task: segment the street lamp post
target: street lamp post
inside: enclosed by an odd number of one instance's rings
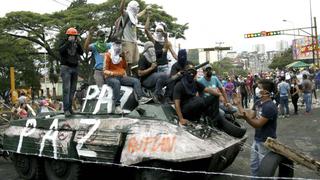
[[[293,29],[294,41],[296,37],[296,32],[295,34],[296,28],[294,27],[296,27],[294,23],[292,21],[285,19],[281,20],[284,22],[290,23],[292,26],[294,30]]]

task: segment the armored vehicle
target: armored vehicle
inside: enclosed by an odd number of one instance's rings
[[[112,100],[113,94],[112,90],[109,86],[105,85],[100,89],[95,85],[88,87],[86,98],[80,112],[66,118],[63,113],[53,113],[41,114],[31,118],[12,121],[3,133],[3,151],[11,154],[17,173],[24,179],[41,179],[45,177],[50,180],[65,179],[77,179],[82,167],[88,164],[95,164],[109,166],[138,167],[154,167],[183,170],[222,171],[234,161],[246,139],[245,130],[237,121],[230,121],[222,123],[221,127],[210,126],[204,121],[186,126],[179,126],[176,113],[173,105],[168,105],[149,103],[142,105],[138,105],[131,87],[121,87],[122,94],[121,105],[126,113],[120,115],[113,114],[114,104]],[[149,174],[147,170],[141,168],[134,178],[139,179],[166,179],[159,175]]]

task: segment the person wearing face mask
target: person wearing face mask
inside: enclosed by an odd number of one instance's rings
[[[218,87],[220,93],[219,93],[215,95],[223,96],[225,106],[226,105],[228,104],[228,100],[226,92],[222,85],[221,81],[219,80],[215,74],[213,74],[212,66],[209,64],[203,68],[204,76],[202,78],[198,79],[198,83],[199,82],[204,85],[204,86],[208,88],[212,88],[215,92]],[[207,96],[210,94],[204,94]]]
[[[139,52],[137,44],[137,29],[136,27],[138,23],[138,18],[144,15],[146,12],[150,7],[148,6],[147,8],[140,12],[139,13],[140,9],[138,2],[133,0],[129,2],[127,7],[125,11],[125,0],[122,0],[120,6],[120,12],[122,16],[123,22],[127,22],[124,27],[122,39],[122,48],[123,52],[126,52],[126,59],[128,63],[128,67],[127,72],[128,75],[131,75],[131,67],[136,65],[138,63],[139,57]],[[128,22],[125,20],[129,18]]]
[[[173,92],[175,85],[178,81],[182,74],[182,72],[192,65],[191,63],[187,61],[187,52],[185,49],[181,49],[178,53],[178,61],[174,64],[173,65],[170,72],[170,77],[169,75],[170,80],[168,84],[167,85],[166,93],[165,97],[165,101],[166,103],[170,103],[173,96]]]
[[[79,36],[78,31],[74,28],[70,28],[66,31],[67,39],[60,45],[59,50],[59,51],[61,58],[61,76],[63,84],[62,86],[63,90],[63,101],[64,113],[66,117],[70,116],[74,113],[72,109],[72,103],[74,95],[76,90],[78,75],[78,65],[80,60],[81,60],[80,56],[83,54],[83,50],[80,44]]]
[[[166,73],[162,72],[157,72],[157,67],[155,50],[154,45],[151,41],[147,41],[144,46],[144,50],[140,59],[138,63],[138,75],[140,78],[141,84],[145,87],[150,89],[155,88],[154,94],[155,96],[155,101],[160,102],[162,99],[162,88],[166,85],[166,81],[167,81],[169,77]]]
[[[207,88],[203,85],[197,81],[195,79],[197,72],[192,66],[191,68],[187,69],[183,75],[180,81],[175,85],[174,90],[173,96],[176,112],[178,116],[180,125],[186,125],[190,119],[190,121],[199,121],[202,114],[206,114],[209,112],[212,117],[219,117],[219,96],[214,95],[216,92],[210,88]],[[198,95],[203,93],[207,93],[212,94],[212,96],[202,97]]]
[[[166,31],[166,26],[163,22],[159,23],[156,22],[156,25],[154,34],[153,34],[149,31],[150,17],[149,13],[147,13],[147,19],[145,25],[145,32],[149,40],[154,43],[156,53],[156,57],[158,66],[158,71],[161,72],[165,72],[169,73],[168,59],[167,56],[168,51],[170,52],[174,59],[178,59],[177,55],[173,49],[172,45],[168,38]]]
[[[105,42],[105,32],[102,30],[98,30],[96,34],[96,42],[90,44],[91,40],[92,41],[93,28],[94,27],[90,28],[89,33],[84,45],[84,48],[87,54],[90,50],[92,52],[95,60],[94,71],[94,77],[95,81],[99,88],[101,88],[105,81],[104,79],[103,68],[104,68],[103,65],[104,61],[105,53],[107,53],[111,46],[111,44]]]
[[[119,114],[123,113],[123,111],[120,105],[121,105],[120,100],[120,91],[121,85],[128,86],[132,86],[137,96],[139,104],[143,104],[149,101],[151,99],[144,97],[143,98],[143,93],[141,87],[140,81],[137,79],[132,77],[126,76],[126,72],[127,64],[124,53],[121,53],[121,44],[117,42],[113,43],[111,48],[107,54],[106,52],[105,59],[105,63],[104,74],[106,78],[106,83],[110,86],[112,87],[115,104],[115,114]]]
[[[254,141],[252,147],[250,158],[251,163],[250,167],[252,176],[257,176],[258,174],[259,166],[263,158],[270,150],[266,148],[263,144],[268,137],[275,138],[277,137],[276,133],[277,125],[278,112],[277,107],[272,100],[271,94],[275,92],[276,88],[275,84],[270,80],[264,79],[260,80],[258,85],[260,89],[261,100],[257,101],[254,106],[253,110],[244,110],[241,104],[241,98],[239,94],[234,96],[234,102],[237,106],[242,117],[245,121],[255,129]]]

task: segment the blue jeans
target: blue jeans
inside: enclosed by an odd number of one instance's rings
[[[280,107],[281,115],[284,115],[284,107],[286,109],[286,113],[288,116],[289,112],[288,101],[288,96],[281,96],[280,99]]]
[[[269,150],[262,144],[265,142],[262,142],[254,140],[251,149],[250,159],[250,163],[251,175],[253,176],[257,176],[260,164],[263,158],[270,150]]]
[[[312,94],[310,93],[304,93],[303,97],[306,107],[306,112],[310,112],[312,108]]]
[[[62,86],[63,90],[63,107],[64,111],[70,111],[72,108],[72,101],[76,90],[78,75],[78,67],[70,67],[65,65],[61,65],[61,77],[63,82]]]
[[[120,91],[121,85],[134,87],[133,88],[139,100],[142,97],[143,93],[142,93],[140,81],[138,79],[131,77],[126,76],[122,77],[109,77],[106,79],[106,83],[113,89],[113,99],[115,103],[116,106],[118,106],[121,104],[120,99],[121,99],[120,95]]]
[[[148,76],[142,83],[143,86],[149,89],[155,88],[154,94],[155,93],[157,95],[161,95],[162,89],[166,84],[166,82],[169,77],[165,72],[155,72]]]

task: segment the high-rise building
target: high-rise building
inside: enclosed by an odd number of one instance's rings
[[[282,40],[281,41],[277,41],[276,44],[276,50],[279,51],[284,51],[288,49],[289,47],[288,41]]]
[[[263,44],[257,44],[253,46],[253,51],[258,53],[259,54],[264,54],[265,52],[265,45]]]

